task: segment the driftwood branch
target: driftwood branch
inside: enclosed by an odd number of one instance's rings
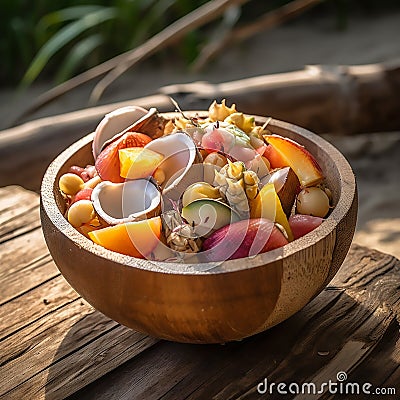
[[[193,65],[192,67],[194,71],[199,71],[204,68],[207,63],[221,52],[226,47],[238,42],[245,40],[254,35],[266,30],[272,29],[282,24],[287,21],[296,17],[311,8],[314,7],[324,0],[295,0],[269,12],[260,17],[255,21],[227,32],[217,40],[213,41],[208,45],[205,46]]]
[[[90,101],[95,102],[100,98],[106,87],[125,71],[140,61],[144,60],[158,51],[166,47],[183,37],[186,33],[203,25],[219,17],[225,10],[233,5],[242,4],[250,0],[212,0],[181,18],[151,38],[143,44],[132,50],[117,56],[86,71],[57,86],[38,97],[36,101],[15,120],[19,122],[51,102],[77,87],[82,85],[111,71],[93,90]]]
[[[174,111],[168,95],[174,96],[183,110],[206,109],[214,99],[220,100],[225,97],[229,103],[235,102],[239,110],[249,113],[272,117],[294,123],[318,133],[332,133],[351,134],[365,132],[400,130],[400,60],[387,65],[371,64],[373,65],[332,67],[315,66],[294,72],[270,75],[217,84],[199,83],[176,85],[163,88],[161,94],[87,109],[37,120],[0,132],[0,186],[16,183],[30,189],[38,190],[44,170],[53,158],[66,147],[87,133],[91,132],[106,113],[116,108],[130,104],[140,105],[146,108],[155,107],[162,111]]]

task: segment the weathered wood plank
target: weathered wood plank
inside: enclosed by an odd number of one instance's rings
[[[14,206],[18,203],[22,204],[27,202],[29,203],[38,200],[38,198],[36,194],[25,190],[19,186],[15,185],[7,186],[7,189],[0,190],[0,215],[4,214],[10,210],[9,208],[19,210]],[[18,202],[15,201],[18,199]]]
[[[39,203],[39,197],[34,193],[24,190],[20,187],[16,186],[10,186],[10,189],[6,191],[1,191],[0,204],[0,223],[1,225],[7,222],[11,219],[18,216],[18,215],[30,210]]]
[[[17,237],[11,241],[0,244],[0,254],[2,262],[2,266],[0,270],[0,279],[2,286],[0,293],[0,305],[24,293],[46,281],[59,275],[59,272],[52,259],[45,244],[41,230],[38,229]]]
[[[54,374],[51,366],[47,378],[45,390],[46,399],[53,399],[64,398],[89,383],[130,359],[140,355],[147,349],[157,343],[159,340],[133,331],[118,324],[118,327],[109,334],[101,337],[86,346],[85,352],[79,355],[75,354],[62,360],[56,364]],[[65,374],[66,379],[60,379],[60,374]]]
[[[0,251],[2,263],[2,267],[0,270],[0,279],[4,279],[9,275],[19,271],[24,265],[30,263],[34,259],[44,256],[45,254],[49,254],[40,230],[37,229],[17,237],[7,243],[0,243]]]
[[[0,340],[12,334],[17,334],[18,331],[35,321],[50,314],[54,311],[79,298],[79,295],[68,285],[63,277],[58,276],[25,293],[6,303],[0,309]]]
[[[0,229],[10,239],[0,243],[0,253],[2,264],[0,271],[0,280],[2,284],[2,289],[0,293],[0,305],[25,293],[60,274],[52,260],[48,250],[41,230],[35,227],[40,226],[38,209],[39,203],[39,195],[17,186],[12,186],[0,189],[0,215],[1,225]],[[25,216],[26,212],[32,213],[33,227]]]
[[[40,227],[40,222],[38,219],[39,215],[39,211],[36,205],[30,209],[23,213],[9,220],[0,226],[0,243],[5,242],[13,238],[30,231],[36,229]],[[17,222],[18,217],[22,219],[26,222],[26,226],[20,226]]]
[[[400,376],[400,346],[398,345],[399,335],[399,326],[397,320],[392,320],[387,330],[371,352],[368,355],[358,366],[358,367],[349,373],[347,381],[352,382],[371,382],[376,387],[393,387],[397,389],[397,397],[383,396],[381,398],[391,398],[398,399]],[[397,380],[393,379],[397,374]]]
[[[127,399],[198,399],[209,398],[221,400],[230,399],[258,399],[257,385],[265,378],[270,382],[313,382],[317,385],[336,379],[336,375],[340,370],[347,373],[349,382],[370,382],[375,386],[398,386],[399,381],[394,380],[399,375],[400,355],[399,325],[400,305],[400,262],[391,256],[354,245],[341,270],[330,286],[300,312],[288,320],[266,332],[238,343],[230,343],[223,346],[192,346],[163,342],[139,359],[133,359],[74,395],[70,399],[106,399],[110,398]],[[278,399],[283,397],[276,392],[267,398]],[[325,393],[316,398],[331,398]],[[299,396],[295,399],[307,398]]]
[[[258,399],[257,384],[267,377],[270,382],[313,382],[317,384],[336,377],[338,370],[347,372],[350,382],[370,382],[376,387],[398,387],[400,372],[400,348],[399,331],[400,309],[400,262],[393,257],[357,246],[353,246],[345,263],[329,287],[295,316],[266,332],[240,342],[218,345],[197,346],[159,341],[123,327],[96,311],[76,294],[59,275],[47,252],[40,229],[36,229],[15,236],[0,246],[1,263],[0,280],[2,291],[5,283],[10,287],[0,299],[0,399],[59,399],[72,395],[71,399],[191,399]],[[0,204],[6,209],[11,197],[21,195],[20,188],[0,189]],[[22,218],[16,218],[15,227],[23,227]],[[326,393],[316,398],[324,399],[335,398]],[[283,397],[276,393],[268,398],[278,399]]]
[[[280,357],[284,357],[291,347],[287,345],[283,347],[277,335],[267,335],[268,339],[256,341],[264,334],[240,343],[231,343],[224,346],[197,346],[163,343],[158,346],[157,351],[152,350],[146,353],[146,360],[133,360],[129,362],[117,373],[112,372],[106,378],[108,382],[101,381],[86,390],[76,394],[73,398],[106,398],[113,395],[107,386],[111,382],[119,388],[114,391],[115,398],[126,399],[155,399],[198,398],[212,398],[211,394],[199,391],[201,387],[214,387],[217,381],[227,390],[215,398],[226,399],[230,398],[227,394],[232,390],[236,394],[245,387],[246,380],[249,385],[264,378],[265,369],[268,364],[265,359],[260,359],[260,353],[267,354],[275,361],[269,366],[273,369]],[[294,328],[297,334],[303,326],[293,324],[288,328]],[[290,344],[292,336],[287,340]],[[191,397],[192,392],[197,394]]]
[[[85,320],[94,310],[85,302],[78,299],[69,304],[69,306],[52,313],[51,318],[45,318],[38,320],[24,328],[23,335],[11,335],[0,342],[1,356],[0,361],[0,365],[5,366],[9,372],[14,372],[14,378],[15,382],[3,382],[8,388],[12,388],[16,382],[21,383],[21,375],[29,374],[34,375],[46,367],[47,361],[36,356],[47,349],[52,359],[57,351],[58,346],[62,341],[68,330],[62,331],[66,328],[70,328],[81,320]],[[102,332],[107,321],[102,322],[94,325],[91,334]],[[81,333],[76,336],[78,340],[86,337],[89,332],[84,329]],[[67,351],[73,352],[74,348],[70,342],[70,346]],[[68,353],[62,353],[61,358]],[[116,325],[115,321],[112,326]],[[89,335],[88,342],[91,338]]]
[[[79,297],[60,275],[49,254],[40,228],[26,229],[26,224],[31,222],[24,217],[27,212],[32,212],[34,223],[39,224],[38,205],[38,195],[18,187],[0,188],[0,218],[3,226],[8,225],[4,230],[9,236],[6,242],[0,243],[0,288],[0,398],[11,399],[55,399],[64,398],[128,360],[154,344],[157,340],[131,330],[122,326],[96,311],[92,307]]]
[[[0,354],[6,354],[1,359],[0,364],[10,378],[0,382],[0,394],[6,394],[8,399],[41,398],[51,399],[62,398],[72,393],[142,351],[156,342],[156,340],[123,327],[96,311],[84,301],[78,299],[51,314],[51,318],[43,318],[26,327],[20,335],[12,335],[0,343]]]
[[[38,212],[39,198],[35,193],[24,190],[17,186],[11,186],[9,191],[3,191],[0,200],[0,243],[4,242],[25,233],[35,229],[40,226],[39,216]]]

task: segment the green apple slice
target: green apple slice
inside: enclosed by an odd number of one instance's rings
[[[182,216],[188,223],[194,227],[196,233],[200,236],[206,236],[218,229],[231,223],[239,221],[239,215],[226,204],[221,201],[212,199],[196,199],[182,209]]]

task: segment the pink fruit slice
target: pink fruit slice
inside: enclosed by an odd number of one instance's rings
[[[296,142],[287,138],[277,135],[265,135],[264,137],[274,148],[285,161],[293,170],[296,174],[302,186],[304,187],[316,185],[322,181],[324,177],[321,169],[315,158],[302,146]]]
[[[259,153],[251,146],[249,137],[244,133],[234,132],[225,128],[214,126],[208,128],[201,141],[201,147],[210,152],[213,151],[218,151],[228,155],[234,159],[246,162],[252,160]],[[264,151],[260,149],[260,151]]]
[[[204,256],[207,261],[221,261],[234,259],[251,256],[281,247],[288,243],[281,231],[276,227],[272,221],[262,218],[256,219],[242,220],[223,227],[216,231],[204,241],[202,249],[205,253]]]
[[[234,136],[229,132],[224,129],[215,128],[210,130],[202,137],[202,141],[201,143],[202,147],[208,151],[219,151],[223,153],[227,153],[234,145]]]
[[[91,196],[93,189],[91,188],[87,188],[83,189],[78,192],[73,196],[71,204],[81,200],[91,200]]]
[[[308,215],[294,214],[289,219],[289,224],[291,228],[294,238],[295,239],[299,238],[305,235],[313,230],[319,226],[325,219]]]

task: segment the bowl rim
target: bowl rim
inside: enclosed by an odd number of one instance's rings
[[[344,218],[349,211],[356,195],[356,184],[355,177],[350,165],[342,153],[320,136],[306,129],[293,124],[275,119],[269,119],[268,128],[274,133],[274,129],[294,132],[322,149],[331,159],[337,168],[340,184],[340,194],[336,205],[329,216],[325,219],[321,225],[309,233],[280,248],[250,257],[214,263],[179,263],[141,259],[108,250],[96,244],[80,233],[68,222],[59,209],[53,192],[57,186],[56,179],[60,169],[69,160],[72,155],[92,141],[94,136],[94,131],[74,143],[57,156],[51,163],[44,174],[40,191],[41,207],[41,213],[45,213],[53,225],[76,246],[97,256],[124,266],[133,267],[153,272],[176,274],[205,275],[236,272],[253,268],[262,267],[279,260],[287,259],[295,253],[305,249],[333,234],[340,221]],[[257,121],[263,123],[270,118],[254,115]],[[178,115],[180,113],[160,113],[165,117],[170,118]],[[201,114],[205,111],[186,111],[185,114]]]

